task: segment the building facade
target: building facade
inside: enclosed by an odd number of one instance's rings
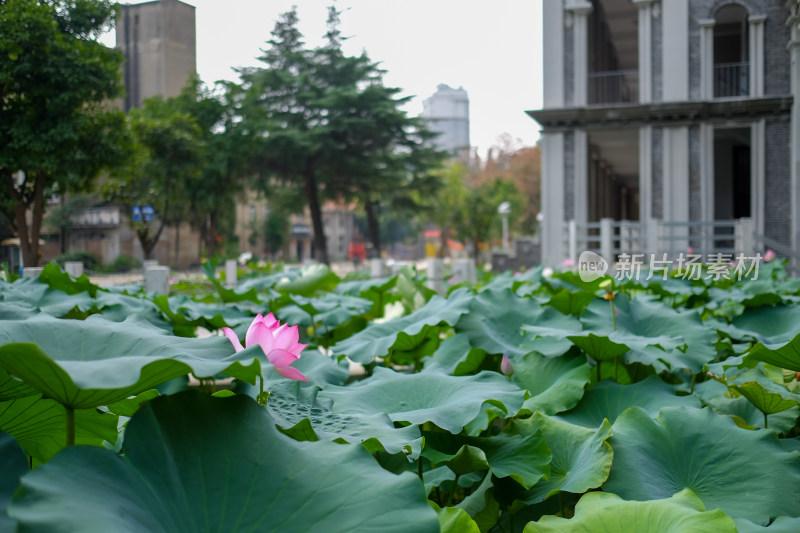
[[[445,84],[439,84],[435,94],[423,101],[423,111],[420,116],[425,120],[430,130],[439,134],[434,140],[434,144],[438,149],[449,152],[452,156],[459,156],[469,153],[470,147],[469,122],[469,101],[467,91],[461,87],[454,89]]]
[[[543,109],[528,112],[542,127],[542,226],[543,262],[555,266],[584,249],[600,249],[613,257],[622,252],[674,253],[691,248],[704,252],[754,253],[769,248],[793,259],[800,243],[800,193],[798,167],[800,160],[800,114],[795,104],[799,88],[797,0],[549,0],[543,3],[545,55]]]

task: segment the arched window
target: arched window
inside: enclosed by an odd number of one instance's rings
[[[733,97],[748,96],[750,92],[750,75],[748,26],[748,12],[743,6],[736,4],[729,4],[718,10],[714,19],[713,42],[713,81],[714,97]]]

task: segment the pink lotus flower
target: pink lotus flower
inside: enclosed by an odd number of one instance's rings
[[[245,346],[248,347],[259,344],[267,358],[273,365],[278,373],[285,378],[307,382],[308,380],[300,371],[290,365],[300,357],[302,351],[307,345],[299,343],[299,335],[297,326],[289,327],[285,324],[281,324],[271,313],[264,317],[259,313],[255,318],[246,332]],[[232,342],[236,352],[242,351],[244,348],[236,334],[229,328],[221,328],[227,338]]]
[[[562,266],[565,267],[572,267],[575,265],[575,261],[571,258],[567,258],[562,261]]]
[[[772,250],[768,249],[766,253],[764,254],[763,259],[765,262],[769,262],[773,261],[776,257],[776,253]]]
[[[504,354],[502,358],[500,367],[503,374],[507,376],[511,376],[514,371],[513,366],[508,356]]]

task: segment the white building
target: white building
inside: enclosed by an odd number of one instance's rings
[[[455,156],[468,153],[470,147],[469,124],[469,101],[467,91],[461,87],[454,89],[445,84],[440,84],[432,96],[423,101],[423,111],[421,116],[427,123],[429,129],[440,134],[434,140],[437,149],[446,151]]]
[[[542,127],[543,263],[557,265],[585,249],[600,249],[613,257],[623,251],[682,252],[689,246],[700,252],[752,253],[770,248],[793,259],[800,242],[800,113],[795,102],[800,94],[800,31],[797,0],[547,0],[543,2],[544,54],[544,109],[528,112]]]

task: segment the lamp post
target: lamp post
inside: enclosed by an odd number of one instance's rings
[[[501,203],[498,207],[498,212],[502,217],[503,226],[502,227],[502,233],[503,247],[504,251],[509,251],[508,232],[508,219],[511,209],[510,202],[506,201]]]

